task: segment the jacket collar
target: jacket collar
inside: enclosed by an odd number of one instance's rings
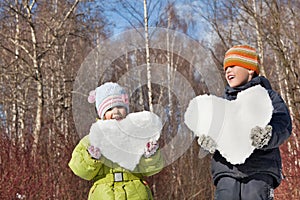
[[[245,90],[251,87],[256,85],[260,85],[266,89],[268,90],[272,89],[270,82],[263,76],[257,76],[245,84],[241,86],[232,88],[227,84],[225,88],[224,97],[229,100],[233,100],[236,99],[237,94],[241,91]]]

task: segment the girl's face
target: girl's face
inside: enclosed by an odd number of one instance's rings
[[[105,120],[112,119],[121,120],[125,118],[127,114],[126,108],[125,108],[121,106],[117,106],[115,107],[114,107],[110,109],[105,112],[104,117]]]
[[[255,71],[251,70],[238,66],[233,66],[231,67],[227,67],[225,71],[225,77],[230,87],[235,88],[233,87],[237,87],[243,85],[251,80],[254,74],[254,72]]]

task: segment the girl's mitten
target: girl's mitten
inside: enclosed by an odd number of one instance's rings
[[[100,149],[97,147],[90,145],[92,146],[87,147],[89,148],[87,149],[92,158],[97,159],[97,160],[100,159],[101,155]]]
[[[159,143],[158,145],[157,141],[149,141],[146,145],[146,147],[144,149],[144,157],[148,158],[155,154],[155,153],[159,147]]]

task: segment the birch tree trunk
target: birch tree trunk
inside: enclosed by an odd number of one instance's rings
[[[259,56],[260,58],[260,74],[264,76],[266,76],[266,74],[264,66],[264,54],[263,41],[261,31],[262,33],[260,19],[257,7],[257,2],[256,0],[252,0],[252,3],[254,15],[255,26],[257,42]],[[259,11],[261,11],[262,10],[261,5],[261,1],[260,3],[260,7]]]
[[[153,112],[152,97],[151,79],[151,72],[150,57],[149,40],[148,25],[148,21],[147,4],[147,0],[144,0],[144,23],[145,35],[145,39],[146,57],[147,75],[147,82],[148,92],[149,110],[151,112]]]
[[[18,112],[17,93],[17,87],[13,87],[15,88],[10,89],[12,90],[12,102],[13,100],[12,107],[12,123],[9,134],[11,138],[13,138],[13,143],[17,142],[15,141],[17,137],[18,131]],[[19,14],[17,13],[15,13],[16,27],[15,32],[15,39],[14,37],[15,45],[15,60],[18,60],[19,54],[19,36],[20,32],[19,25]],[[13,84],[16,86],[17,82],[17,76],[18,64],[17,62],[14,66],[15,70],[14,70],[15,72],[13,76]],[[18,4],[17,0],[15,0],[15,6],[19,5]],[[14,137],[12,134],[12,133],[15,133]]]
[[[41,63],[39,63],[37,59],[36,44],[36,34],[34,30],[34,27],[31,27],[31,31],[33,43],[33,66],[35,70],[36,82],[37,86],[36,90],[37,94],[37,102],[36,106],[37,106],[36,110],[35,123],[35,127],[33,133],[34,140],[32,148],[32,154],[34,157],[37,152],[37,148],[39,141],[41,131],[42,127],[43,106],[44,102],[43,95],[43,78],[41,70]]]
[[[173,112],[172,99],[171,87],[171,83],[172,67],[171,59],[172,61],[170,51],[171,51],[170,46],[170,39],[169,30],[171,22],[171,15],[169,11],[168,15],[168,19],[167,34],[167,71],[168,89],[169,112],[169,116],[172,116]]]

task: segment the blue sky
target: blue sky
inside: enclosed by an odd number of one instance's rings
[[[190,24],[187,34],[194,39],[199,40],[204,38],[208,29],[208,27],[197,11],[201,5],[201,1],[183,0],[163,0],[159,1],[153,0],[148,0],[148,8],[149,22],[149,26],[157,26],[158,19],[162,14],[167,3],[174,3],[178,17],[186,21],[186,23]],[[135,26],[141,26],[141,23],[143,23],[143,13],[144,15],[143,0],[133,0],[123,1],[123,4],[116,0],[117,1],[111,1],[102,8],[106,9],[104,13],[108,20],[112,23],[113,27],[113,35],[124,31],[125,29],[132,28]],[[192,26],[192,21],[193,23],[194,26]]]

